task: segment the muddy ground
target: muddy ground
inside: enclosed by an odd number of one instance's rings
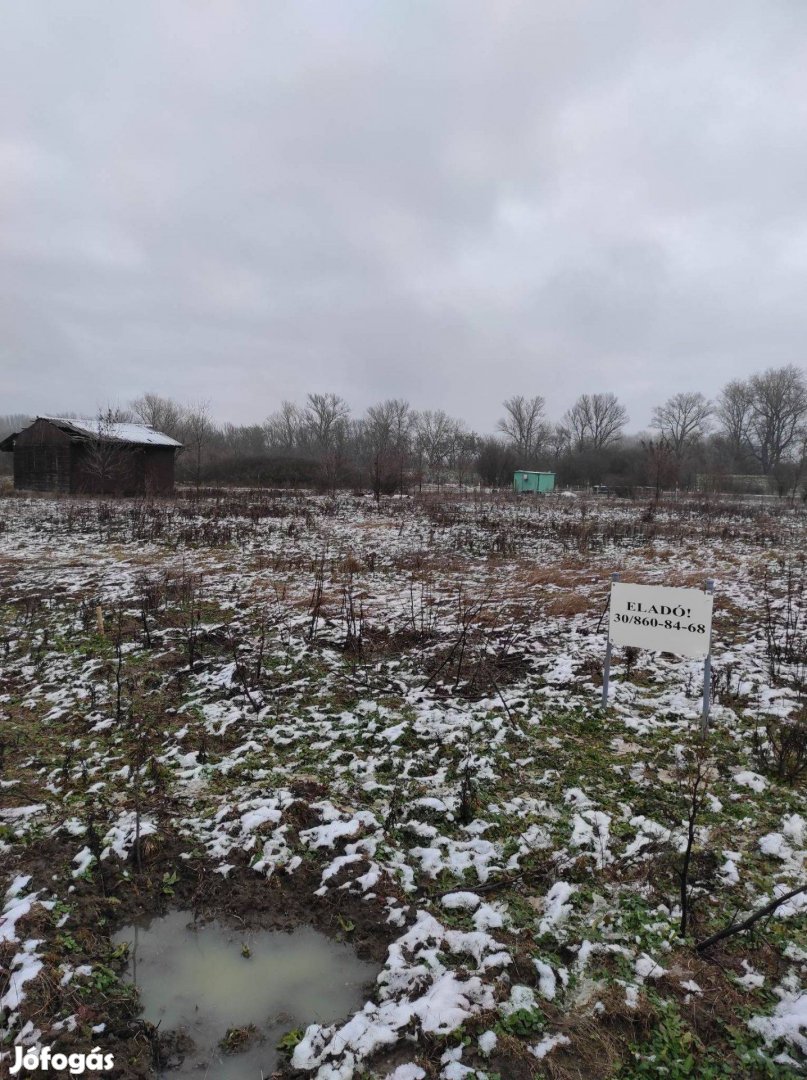
[[[807,968],[806,897],[797,895],[751,931],[703,952],[696,947],[711,933],[807,881],[807,678],[807,593],[803,507],[681,499],[673,504],[449,497],[371,501],[263,492],[209,492],[162,503],[0,498],[0,886],[6,892],[0,929],[0,1025],[3,1052],[17,1044],[113,1051],[117,1077],[146,1077],[182,1052],[181,1040],[145,1025],[110,935],[136,917],[177,908],[240,925],[288,929],[304,922],[345,941],[380,968],[364,1009],[334,1025],[312,1025],[290,1038],[284,1075],[333,1078],[491,1078],[789,1077],[803,1074],[807,1033],[798,1023]],[[707,576],[716,579],[710,738],[698,738],[702,668],[696,661],[617,649],[608,711],[599,704],[608,581],[615,570],[626,580],[700,587]],[[684,863],[695,780],[696,804],[686,869]]]

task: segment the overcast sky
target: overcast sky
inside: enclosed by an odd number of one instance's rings
[[[151,390],[181,399],[208,399],[218,420],[260,421],[284,399],[330,389],[345,396],[357,412],[384,396],[405,396],[417,407],[442,407],[482,432],[493,430],[506,395],[542,393],[554,419],[583,391],[614,390],[627,406],[633,431],[647,425],[652,407],[680,389],[716,394],[725,381],[773,365],[804,362],[807,325],[807,5],[801,0],[637,0],[463,0],[192,2],[18,2],[4,5],[0,53],[0,412],[83,412]]]

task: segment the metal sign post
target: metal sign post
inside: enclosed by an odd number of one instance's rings
[[[711,693],[711,627],[710,625],[708,650],[704,662],[703,687],[703,697],[700,730],[701,735],[707,734],[710,707]],[[714,594],[714,579],[708,579],[705,584],[706,593]]]
[[[607,635],[607,640],[606,653],[603,674],[603,685],[601,707],[606,710],[608,700],[612,647],[610,631],[610,626]],[[611,583],[620,581],[620,573],[615,573],[611,575]]]

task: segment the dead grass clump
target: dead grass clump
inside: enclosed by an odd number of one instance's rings
[[[53,919],[49,911],[39,903],[34,903],[27,912],[18,919],[16,924],[17,930],[17,936],[21,942],[27,938],[43,938],[48,934],[53,924]]]
[[[603,679],[603,668],[602,659],[597,657],[588,657],[580,664],[575,668],[575,674],[586,677],[596,686],[601,686]]]
[[[428,676],[427,683],[443,693],[449,690],[469,700],[475,700],[499,693],[503,687],[511,685],[526,676],[529,669],[529,659],[523,650],[512,647],[507,641],[494,651],[486,643],[477,641],[466,641],[459,649],[456,643],[438,648],[427,654],[423,672]]]
[[[418,627],[404,626],[396,629],[386,625],[373,623],[368,623],[364,625],[363,644],[369,655],[376,659],[388,657],[396,657],[423,646],[435,637],[434,633],[427,625],[422,629]]]
[[[322,618],[334,618],[339,612],[342,598],[341,591],[333,591],[327,592],[323,590],[320,596],[320,609],[319,613]],[[290,606],[295,609],[311,609],[311,596],[310,592],[306,595],[302,595],[294,599]]]
[[[489,630],[494,630],[500,625],[501,619],[501,613],[498,608],[491,605],[491,596],[487,596],[483,599],[476,600],[472,597],[467,598],[470,604],[479,603],[480,607],[475,617],[474,621],[476,628],[485,628]]]
[[[394,556],[391,563],[394,570],[401,571],[412,574],[418,574],[423,572],[429,564],[430,560],[430,553],[424,549],[416,549]]]
[[[716,603],[713,618],[713,628],[724,636],[733,637],[738,628],[742,626],[748,614],[747,610],[740,607],[728,598],[720,595]]]
[[[788,968],[787,962],[768,945],[763,944],[747,956],[734,953],[714,951],[708,959],[690,951],[672,953],[669,966],[670,977],[666,981],[666,994],[676,999],[682,1015],[699,1040],[705,1045],[717,1048],[726,1038],[726,1030],[748,1006],[754,992],[737,985],[728,975],[744,976],[747,972],[742,964],[743,958],[764,975],[769,984],[777,983]],[[702,989],[700,994],[687,992],[681,984],[693,980]],[[728,1043],[725,1051],[731,1052]]]
[[[655,1020],[655,1013],[644,994],[640,994],[636,1008],[631,1009],[626,1003],[624,988],[612,985],[596,996],[605,1008],[597,1017],[588,1009],[580,1010],[561,1019],[557,1029],[571,1041],[551,1051],[542,1062],[545,1075],[555,1080],[604,1080],[617,1074],[621,1065],[630,1059],[630,1045],[642,1041],[651,1030]]]
[[[584,574],[590,578],[592,569],[590,562],[578,559],[565,559],[559,562],[539,567],[519,567],[519,582],[522,587],[537,586],[552,586],[565,587],[579,582],[580,576]]]
[[[4,995],[8,987],[7,979],[11,980],[8,974],[11,970],[11,966],[17,951],[18,945],[18,941],[4,941],[0,943],[0,969],[4,974],[0,981],[0,989]]]
[[[331,572],[331,579],[336,581],[350,578],[366,569],[365,564],[351,553],[339,560],[335,560],[332,565]]]
[[[489,1061],[489,1066],[495,1073],[510,1080],[531,1080],[537,1075],[536,1071],[537,1065],[536,1058],[529,1051],[524,1041],[506,1033],[499,1033],[497,1045]],[[491,1027],[495,1022],[497,1014],[492,1014],[490,1022]]]
[[[568,618],[587,612],[596,607],[593,603],[591,598],[578,592],[570,592],[553,597],[546,606],[547,613],[553,616]]]

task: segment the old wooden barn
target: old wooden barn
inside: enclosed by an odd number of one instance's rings
[[[171,437],[140,424],[39,416],[32,424],[0,442],[0,451],[13,453],[14,488],[19,490],[126,495],[166,495],[174,492],[175,455],[181,444]]]

